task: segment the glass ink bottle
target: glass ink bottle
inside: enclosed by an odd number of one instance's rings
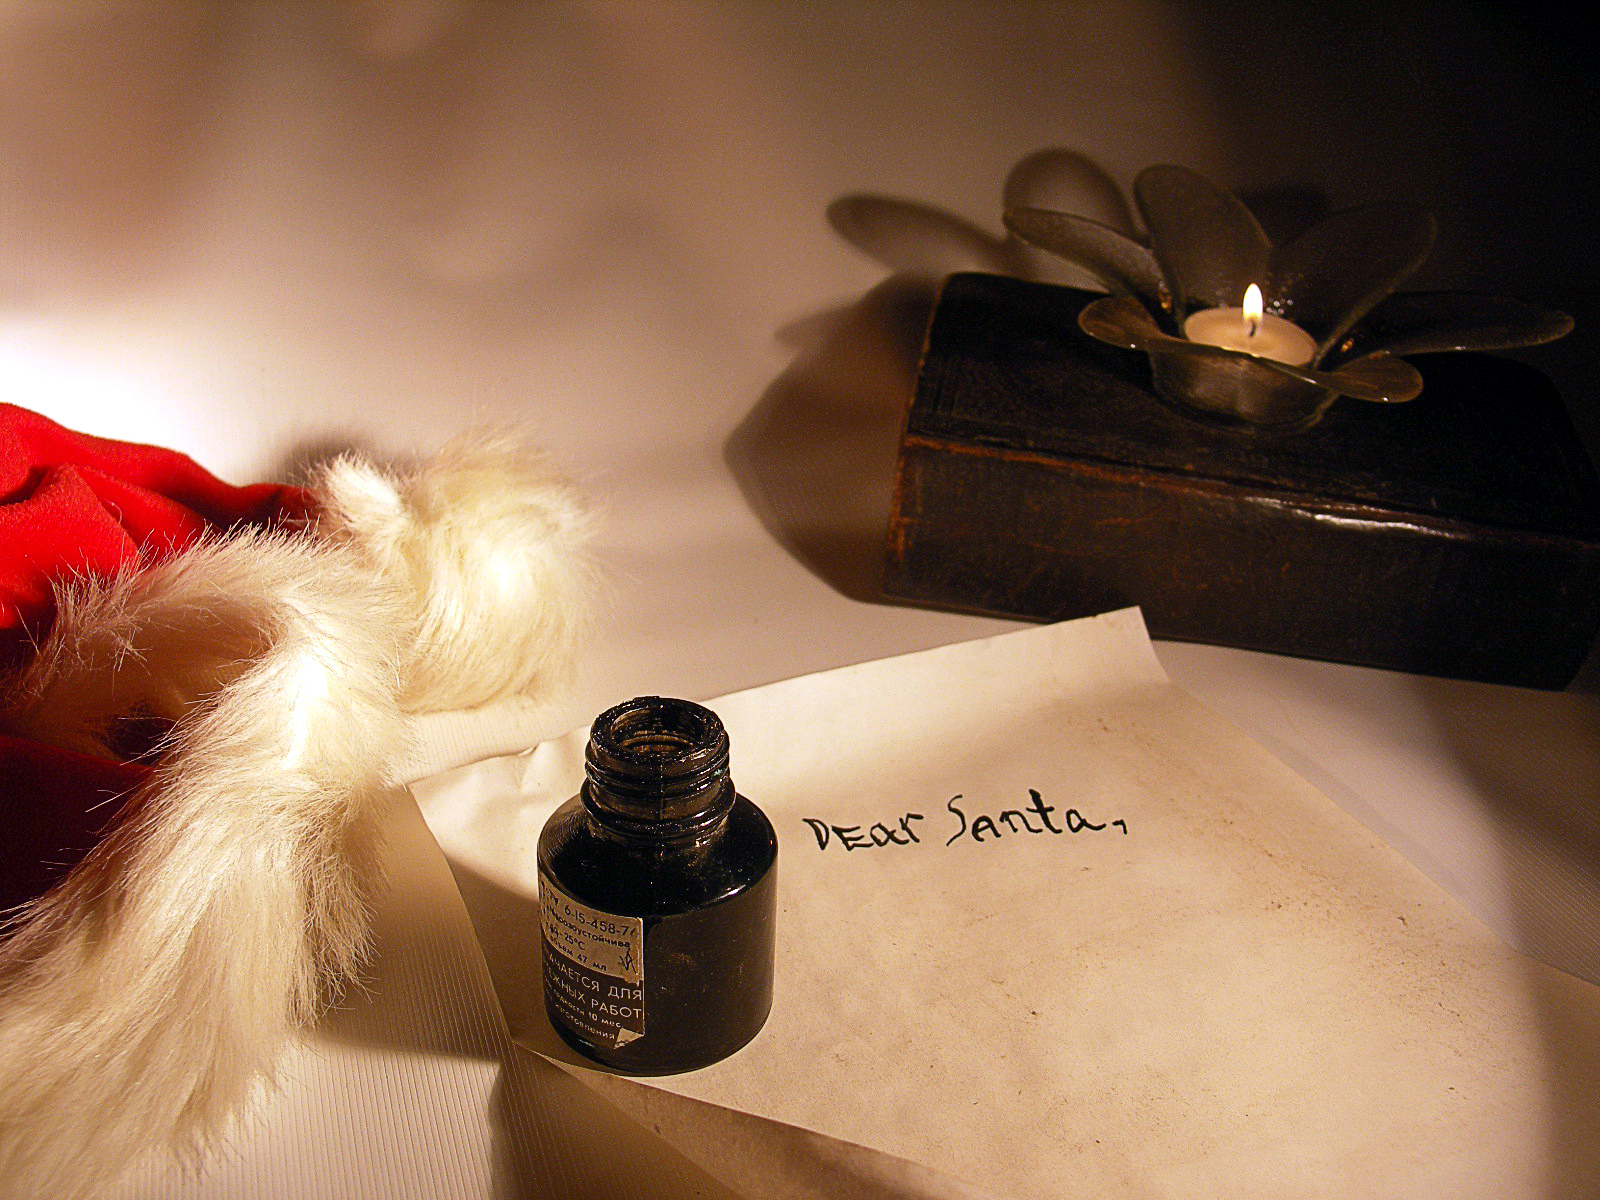
[[[544,995],[552,1026],[579,1053],[622,1072],[664,1075],[702,1067],[728,1056],[756,1036],[771,1006],[776,908],[776,834],[760,808],[736,792],[729,773],[729,739],[718,716],[698,704],[671,698],[641,697],[608,709],[594,721],[586,752],[586,779],[579,794],[550,816],[538,843]]]

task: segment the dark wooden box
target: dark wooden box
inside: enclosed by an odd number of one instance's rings
[[[933,317],[902,441],[887,550],[885,592],[895,599],[989,614],[1056,620],[1138,604],[1153,635],[1432,674],[1548,688],[1564,687],[1581,665],[1600,625],[1600,486],[1557,393],[1540,373],[1514,360],[1463,353],[1418,358],[1427,385],[1412,403],[1383,407],[1342,398],[1310,431],[1276,432],[1222,426],[1180,414],[1153,397],[1143,356],[1102,345],[1077,331],[1076,318],[1089,292],[967,273],[947,279]]]

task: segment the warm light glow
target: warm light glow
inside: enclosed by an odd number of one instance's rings
[[[1316,344],[1309,334],[1285,318],[1265,313],[1262,290],[1252,283],[1247,290],[1241,307],[1223,307],[1204,309],[1189,315],[1183,323],[1184,336],[1192,342],[1209,345],[1295,366],[1309,365],[1316,356]]]
[[[46,335],[19,322],[0,322],[0,398],[40,413],[72,429],[112,438],[165,445],[181,445],[184,433],[168,407],[154,402],[144,387],[116,372],[96,365],[79,348],[58,346]]]
[[[1258,285],[1251,283],[1246,290],[1242,304],[1242,314],[1247,336],[1254,337],[1257,333],[1260,326],[1264,308],[1263,295]]]

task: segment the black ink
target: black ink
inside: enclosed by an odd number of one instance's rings
[[[881,822],[877,822],[870,827],[869,834],[875,846],[896,845],[910,845],[910,839],[898,829],[892,828]]]
[[[857,824],[849,827],[832,826],[832,830],[847,850],[870,847],[871,843],[869,839],[860,833],[860,828]]]
[[[1032,802],[1030,810],[1038,813],[1047,829],[1055,835],[1063,832],[1055,826],[1050,819],[1049,813],[1056,811],[1054,807],[1045,803],[1040,793],[1036,790],[1029,788],[1028,792]]]
[[[980,813],[970,815],[956,802],[966,800],[965,794],[957,793],[948,800],[945,807],[958,823],[958,828],[944,842],[948,847],[965,837],[980,844],[1008,837],[1075,834],[1103,831],[1113,824],[1126,836],[1129,831],[1125,819],[1095,822],[1074,807],[1061,814],[1064,827],[1051,816],[1060,812],[1057,807],[1046,802],[1039,791],[1029,788],[1030,804],[1024,808],[1006,808],[995,815]],[[875,821],[869,825],[831,826],[816,818],[801,818],[810,828],[821,851],[837,845],[849,850],[921,845],[921,839],[912,823],[926,819],[923,813],[907,811],[895,821]]]
[[[1013,820],[1015,818],[1020,821],[1026,832],[1036,834],[1043,831],[1034,828],[1023,811],[1014,809],[1009,809],[1001,812],[1000,819],[1012,833],[1019,832]]]
[[[964,798],[962,794],[956,794],[946,803],[947,810],[957,816],[961,823],[961,828],[946,841],[945,846],[951,845],[967,831],[967,821],[964,813],[956,806],[955,801]]]
[[[1111,824],[1116,824],[1126,836],[1128,831],[1126,822],[1120,819],[1113,822],[1095,822],[1076,808],[1069,808],[1063,815],[1064,829],[1050,817],[1059,810],[1045,801],[1039,791],[1029,788],[1031,803],[1026,809],[1003,809],[997,817],[981,813],[969,817],[954,801],[966,798],[961,793],[953,797],[945,806],[960,821],[960,827],[946,842],[947,847],[964,836],[977,843],[1025,834],[1037,836],[1045,834],[1056,835],[1103,831]],[[1031,816],[1037,816],[1043,827],[1036,825]]]
[[[863,834],[861,825],[841,826],[828,824],[818,818],[800,818],[811,830],[821,852],[836,844],[848,851],[893,846],[906,846],[921,843],[910,822],[924,820],[923,814],[907,811],[894,822],[876,821]]]

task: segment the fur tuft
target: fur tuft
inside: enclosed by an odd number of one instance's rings
[[[325,507],[320,533],[361,547],[378,575],[401,592],[412,615],[408,653],[402,665],[402,707],[413,713],[474,706],[566,681],[572,650],[582,626],[589,581],[582,554],[590,533],[590,518],[574,487],[555,472],[544,455],[517,433],[457,438],[420,470],[392,479],[363,460],[346,457],[329,466],[319,484]]]
[[[74,588],[36,662],[10,691],[4,727],[65,746],[94,750],[126,712],[174,721],[152,782],[129,800],[116,826],[61,885],[17,914],[0,962],[0,1194],[70,1198],[92,1194],[154,1148],[190,1158],[240,1111],[258,1080],[269,1077],[286,1038],[354,977],[366,948],[377,803],[387,793],[381,769],[403,739],[403,721],[393,698],[399,615],[348,551],[279,538],[247,535],[191,553],[147,572]]]

